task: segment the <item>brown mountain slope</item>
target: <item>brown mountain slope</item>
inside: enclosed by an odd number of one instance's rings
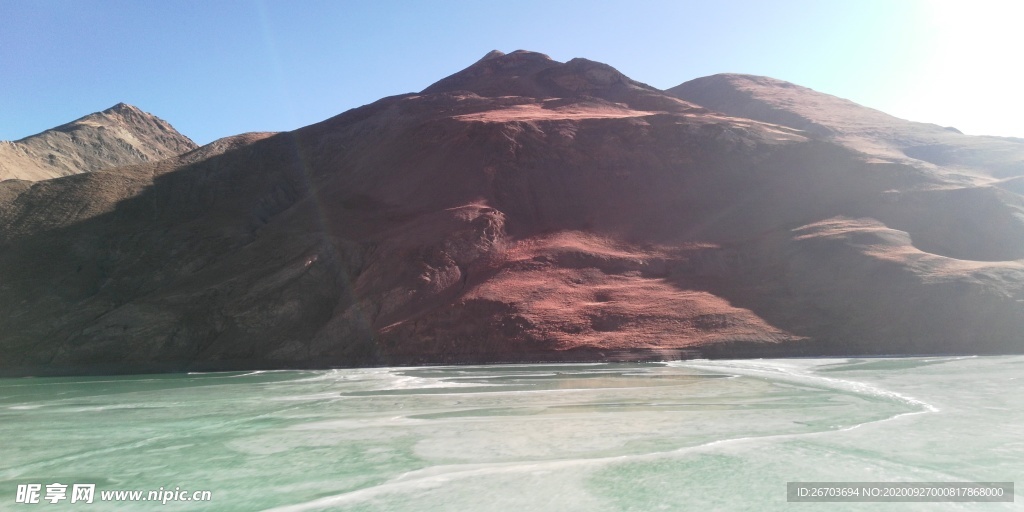
[[[910,162],[939,173],[953,183],[979,185],[997,183],[999,179],[1024,175],[1024,140],[1014,138],[964,135],[954,128],[903,120],[856,103],[774,78],[737,74],[719,74],[690,81],[665,91],[674,96],[731,115],[775,123],[803,130],[813,135],[836,141],[849,147],[891,161]]]
[[[666,91],[676,96],[728,114],[775,123],[805,131],[812,136],[837,143],[870,156],[878,161],[909,164],[930,176],[922,186],[889,191],[892,203],[908,203],[885,208],[889,225],[913,233],[916,245],[926,250],[962,259],[991,260],[1018,259],[1024,252],[1024,242],[1018,237],[1021,219],[1021,179],[1024,175],[1024,139],[964,135],[954,129],[903,120],[849,101],[776,79],[749,75],[722,74],[692,80]]]
[[[35,181],[99,170],[143,162],[160,160],[178,155],[196,148],[192,141],[179,133],[166,122],[133,106],[121,103],[106,110],[88,115],[72,122],[17,141],[0,141],[0,181],[11,179]]]
[[[881,160],[791,128],[715,113],[629,80],[608,66],[579,59],[563,64],[531,52],[496,53],[418,93],[390,97],[291,133],[245,138],[125,172],[98,172],[38,183],[0,185],[0,308],[10,313],[0,317],[0,367],[7,373],[209,369],[661,356],[856,353],[1021,352],[1024,348],[1024,274],[1019,196],[1009,192],[999,202],[973,193],[919,196],[945,183],[927,168]],[[963,224],[1000,218],[999,229],[979,234]],[[946,234],[947,244],[925,253],[917,240]],[[945,251],[971,250],[994,261],[955,259]],[[892,229],[893,222],[915,227],[912,231]]]

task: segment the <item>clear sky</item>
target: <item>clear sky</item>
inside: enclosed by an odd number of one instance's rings
[[[908,119],[954,126],[967,133],[1024,137],[1024,0],[993,1],[895,0],[728,0],[602,1],[522,0],[514,2],[463,1],[163,0],[0,0],[0,140],[18,139],[125,101],[163,118],[200,144],[247,131],[289,131],[389,95],[416,91],[473,63],[491,49],[540,51],[561,62],[578,56],[607,63],[635,79],[663,89],[713,73],[733,72],[768,75],[842,97]]]

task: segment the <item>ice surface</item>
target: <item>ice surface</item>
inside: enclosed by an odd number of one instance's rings
[[[659,364],[519,365],[223,373],[93,378],[0,379],[0,510],[13,503],[18,483],[97,483],[97,489],[211,489],[214,498],[203,510],[795,510],[786,500],[786,481],[1024,481],[1024,394],[1020,390],[1024,357],[934,358],[892,359],[816,359],[678,362]],[[935,510],[935,504],[828,504],[832,510]],[[1014,504],[944,504],[955,510],[1011,510]],[[170,502],[166,505],[136,504],[131,508],[196,509],[195,504]],[[93,503],[91,510],[125,509],[125,503]]]

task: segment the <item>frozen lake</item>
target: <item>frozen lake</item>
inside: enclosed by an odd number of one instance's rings
[[[668,363],[475,366],[61,378],[0,379],[0,509],[91,510],[447,510],[588,511],[717,510],[1013,510],[1019,503],[880,503],[786,504],[786,481],[1009,481],[1024,482],[1024,357],[931,357],[927,358],[686,361]],[[96,485],[94,503],[18,505],[18,486],[41,483],[41,498],[52,483]],[[210,502],[128,503],[101,499],[101,491],[162,489],[210,490]]]

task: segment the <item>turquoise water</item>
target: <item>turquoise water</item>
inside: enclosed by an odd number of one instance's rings
[[[1024,357],[690,361],[672,363],[475,366],[0,380],[0,509],[23,510],[519,510],[524,511],[779,510],[1014,510],[1018,503],[786,503],[786,481],[1013,481],[1024,484]],[[96,483],[95,503],[16,504],[19,484]],[[209,503],[100,501],[100,491],[175,489],[211,491]]]

